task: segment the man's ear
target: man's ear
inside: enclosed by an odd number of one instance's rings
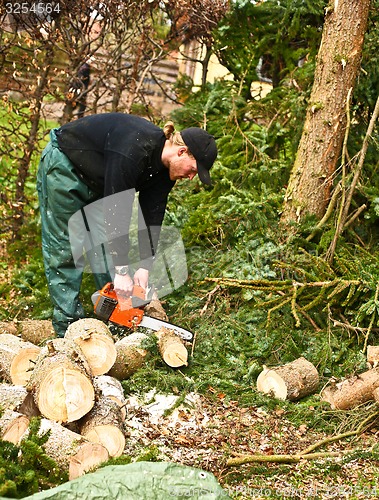
[[[188,153],[188,148],[185,146],[180,146],[178,150],[178,156],[182,156],[184,153]]]

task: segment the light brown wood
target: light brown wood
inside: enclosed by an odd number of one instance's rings
[[[94,378],[93,382],[96,394],[106,397],[112,400],[120,407],[122,418],[125,419],[127,414],[126,409],[126,399],[124,393],[123,388],[119,380],[114,377],[107,375],[101,375]]]
[[[24,386],[1,383],[0,386],[0,408],[15,411],[23,414],[29,417],[41,415],[34,401],[33,396],[30,392],[28,392]]]
[[[257,379],[257,390],[281,400],[286,400],[295,401],[315,392],[317,390],[319,382],[319,376],[317,370],[313,364],[302,357],[288,364],[273,368],[264,367]]]
[[[21,439],[29,425],[30,421],[28,417],[18,412],[10,410],[6,410],[0,417],[0,436],[2,440],[9,441],[16,445],[20,443]]]
[[[25,385],[28,381],[34,368],[34,363],[40,351],[40,348],[28,342],[23,341],[14,335],[5,333],[0,335],[0,375],[3,379],[16,385]]]
[[[128,378],[140,368],[144,365],[146,359],[148,354],[147,350],[141,348],[141,343],[148,338],[146,334],[139,332],[135,332],[115,342],[117,354],[116,361],[108,373],[111,376],[119,380],[123,380]]]
[[[49,339],[56,338],[56,334],[53,327],[51,320],[36,320],[29,319],[17,322],[18,330],[22,340],[30,342],[35,345],[40,346]]]
[[[0,334],[11,334],[17,336],[18,334],[18,332],[17,327],[15,322],[12,322],[0,321]]]
[[[146,305],[144,309],[144,313],[148,316],[165,321],[168,321],[168,317],[160,301],[156,296],[151,302]]]
[[[379,369],[376,368],[344,380],[338,383],[334,383],[326,387],[321,393],[321,399],[330,403],[332,409],[339,409],[344,410],[353,408],[366,402],[374,399],[374,392],[379,386]]]
[[[163,327],[155,333],[158,339],[158,348],[162,358],[168,366],[175,368],[183,366],[187,366],[188,362],[188,352],[186,348],[182,339],[171,330],[168,328]]]
[[[79,419],[91,410],[94,404],[95,393],[92,382],[91,370],[88,363],[78,345],[68,339],[58,338],[49,341],[41,350],[27,388],[33,393],[35,402],[43,416],[57,422],[71,422]]]
[[[371,368],[375,368],[379,363],[379,346],[375,346],[369,345],[367,347],[367,361]]]
[[[79,434],[73,432],[59,424],[50,420],[42,418],[39,433],[41,435],[49,431],[50,435],[44,446],[47,455],[54,459],[60,467],[68,472],[70,480],[75,479],[109,459],[109,455],[106,449],[99,443],[92,443]]]
[[[120,407],[116,402],[105,396],[101,396],[96,402],[93,408],[82,420],[81,433],[84,437],[92,442],[101,443],[107,450],[111,457],[118,457],[123,453],[125,446],[125,431],[123,423],[124,421]]]
[[[116,359],[117,354],[114,340],[107,326],[100,320],[93,318],[84,318],[70,324],[65,334],[65,338],[73,340],[81,349],[89,362],[93,375],[101,375],[107,373],[113,365]]]

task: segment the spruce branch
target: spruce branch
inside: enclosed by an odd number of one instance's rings
[[[348,221],[348,215],[352,200],[353,195],[361,174],[369,143],[374,129],[375,123],[379,115],[379,98],[378,96],[376,103],[361,149],[357,155],[358,161],[357,167],[356,167],[350,187],[345,191],[344,186],[342,189],[342,197],[340,207],[340,209],[337,220],[337,225],[334,237],[326,255],[326,260],[331,263],[333,260],[338,239],[346,227]],[[345,181],[344,159],[346,151],[344,149],[343,162],[343,185]],[[349,119],[349,108],[347,104],[347,114]],[[345,132],[348,133],[348,126]]]

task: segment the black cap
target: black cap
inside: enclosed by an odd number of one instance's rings
[[[204,130],[196,127],[191,127],[181,131],[181,135],[190,152],[196,160],[197,164],[198,175],[200,179],[204,184],[211,185],[211,180],[209,171],[217,157],[217,149],[214,137]]]

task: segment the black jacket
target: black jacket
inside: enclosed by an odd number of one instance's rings
[[[122,211],[123,216],[119,218],[120,208],[113,205],[112,198],[120,200],[120,197],[109,196],[119,193],[139,191],[139,202],[145,222],[148,227],[161,226],[166,208],[168,195],[176,182],[170,180],[168,169],[161,163],[161,156],[165,142],[165,137],[161,129],[143,118],[121,113],[107,113],[87,116],[81,119],[65,124],[55,132],[60,149],[72,162],[83,181],[93,190],[110,201],[106,223],[111,221],[111,228],[108,233],[115,266],[127,263],[128,241],[127,237],[131,214],[130,193],[125,199]],[[151,252],[151,245],[156,246],[158,233],[156,230],[150,245],[140,243],[141,260],[147,258]],[[139,237],[147,237],[141,233]],[[118,217],[113,217],[115,212]]]

